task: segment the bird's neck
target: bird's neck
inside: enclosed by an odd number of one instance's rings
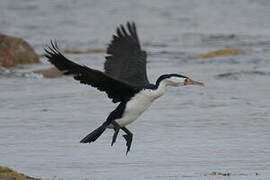
[[[154,95],[156,99],[157,98],[161,96],[165,93],[167,85],[167,82],[166,81],[162,81],[158,82],[158,80],[155,86],[156,86],[156,87],[154,91]]]

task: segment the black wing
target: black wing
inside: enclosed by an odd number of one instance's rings
[[[107,49],[107,54],[110,55],[106,57],[106,61],[104,65],[105,73],[111,76],[124,81],[129,84],[140,87],[146,87],[149,83],[147,76],[146,67],[146,52],[141,50],[140,43],[137,35],[135,23],[131,23],[127,22],[126,29],[122,24],[117,28],[116,35],[113,35],[113,38]]]
[[[139,92],[140,89],[137,88],[123,82],[115,79],[107,75],[100,71],[92,69],[88,67],[77,64],[71,61],[66,58],[60,53],[56,43],[55,44],[51,42],[51,47],[47,46],[49,47],[45,50],[45,55],[52,64],[66,75],[70,74],[74,75],[74,78],[84,84],[87,84],[97,88],[98,90],[106,92],[109,98],[111,98],[114,103],[122,101],[126,101],[133,97],[135,93]]]

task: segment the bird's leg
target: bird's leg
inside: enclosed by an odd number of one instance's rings
[[[127,149],[126,154],[127,155],[130,150],[131,145],[133,137],[133,134],[125,127],[121,127],[122,130],[128,134],[123,135],[124,139],[125,137]]]
[[[113,128],[115,132],[114,133],[112,140],[112,141],[111,145],[112,147],[115,142],[117,138],[119,131],[121,127],[120,126],[116,121],[112,121],[111,124],[113,124],[114,127]]]

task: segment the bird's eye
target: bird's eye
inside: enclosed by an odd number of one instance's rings
[[[191,81],[188,77],[187,79],[186,77],[185,82],[190,82]]]

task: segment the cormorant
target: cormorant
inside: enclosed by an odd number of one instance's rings
[[[93,142],[108,128],[114,129],[114,133],[112,139],[111,146],[115,143],[118,133],[121,128],[126,134],[122,136],[125,138],[127,148],[126,155],[129,151],[131,146],[133,135],[126,127],[126,126],[134,121],[152,104],[154,100],[158,98],[164,94],[167,86],[203,85],[203,83],[192,80],[186,76],[174,73],[172,74],[162,74],[157,80],[155,84],[151,84],[148,79],[146,71],[146,52],[142,50],[137,33],[135,23],[127,22],[126,27],[122,25],[118,26],[116,30],[116,35],[114,35],[107,49],[107,54],[104,66],[105,72],[93,69],[83,65],[80,65],[69,60],[60,52],[56,42],[51,42],[51,46],[48,46],[45,50],[45,55],[52,64],[66,75],[73,75],[74,79],[80,81],[80,83],[91,85],[101,91],[105,91],[113,103],[119,103],[117,107],[111,112],[104,123],[81,140],[80,143],[89,143]]]

